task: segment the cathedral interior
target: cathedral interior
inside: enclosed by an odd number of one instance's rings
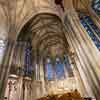
[[[100,0],[0,0],[0,100],[100,100]]]

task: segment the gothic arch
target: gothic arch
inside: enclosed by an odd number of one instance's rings
[[[51,40],[48,38],[52,38],[54,42],[55,40],[56,42],[55,38],[56,39],[59,41],[63,41],[64,44],[67,44],[67,46],[64,47],[66,47],[69,45],[68,44],[64,34],[64,30],[62,22],[60,18],[54,14],[44,13],[40,13],[42,14],[39,14],[34,17],[28,22],[27,23],[22,29],[18,37],[19,41],[22,37],[23,39],[21,40],[25,39],[25,37],[27,41],[28,37],[29,37],[32,43],[33,40],[33,45],[34,45],[36,46],[32,48],[37,48],[37,45],[39,49],[39,45],[40,45],[42,44],[45,46],[45,41],[44,43],[44,44],[42,43],[40,43],[44,41],[47,40]],[[52,39],[51,42],[52,44]],[[24,38],[23,37],[24,35]]]
[[[54,14],[44,13],[40,13],[42,14],[39,14],[33,17],[22,29],[18,37],[17,36],[17,41],[26,41],[30,40],[30,41],[32,45],[34,59],[35,59],[37,63],[39,63],[42,56],[42,60],[44,58],[50,54],[52,56],[56,56],[56,52],[54,55],[55,50],[60,49],[60,52],[59,50],[57,51],[57,55],[63,56],[62,55],[67,52],[68,52],[69,46],[69,45],[67,41],[65,36],[65,32],[62,22],[60,18]],[[53,47],[54,49],[52,49]]]

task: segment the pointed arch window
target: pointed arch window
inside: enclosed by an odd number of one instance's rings
[[[54,72],[52,63],[50,58],[48,58],[46,59],[45,70],[45,75],[46,79],[50,81],[50,80],[54,80]]]
[[[89,15],[86,15],[82,13],[81,15],[80,13],[80,21],[83,26],[87,32],[90,37],[93,41],[97,48],[100,50],[100,30],[93,21]]]
[[[64,63],[60,60],[61,59],[57,57],[56,59],[55,66],[56,75],[56,79],[60,79],[58,80],[63,79],[65,78],[64,66]]]
[[[26,45],[25,52],[25,70],[24,68],[25,72],[24,71],[25,75],[26,76],[27,76],[31,77],[32,75],[33,70],[32,65],[32,48],[30,44],[29,43]]]
[[[63,59],[59,58],[61,57],[56,57],[54,62],[52,65],[52,62],[50,58],[48,58],[46,59],[45,70],[45,76],[46,80],[50,80],[48,81],[53,80],[57,80],[55,79],[59,80],[62,80],[66,78],[66,76],[65,72],[66,74],[65,69],[66,69],[68,73],[68,77],[74,77],[73,71],[71,67],[71,65],[69,61],[69,59],[67,55],[63,56]]]

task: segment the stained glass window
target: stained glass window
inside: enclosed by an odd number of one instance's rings
[[[45,76],[46,74],[46,79],[49,80],[53,80],[54,78],[54,72],[52,63],[50,59],[51,58],[47,58],[47,60],[45,66],[45,74],[46,72]]]
[[[68,74],[69,77],[73,77],[74,76],[73,71],[71,67],[71,63],[70,65],[69,59],[67,55],[64,55],[64,63],[67,70]]]
[[[30,45],[28,44],[25,49],[25,74],[26,76],[30,76],[31,78],[33,70],[32,65],[32,49]]]
[[[100,0],[93,0],[92,7],[97,14],[100,15]]]
[[[56,58],[55,68],[56,74],[56,79],[64,79],[65,75],[64,70],[64,63],[62,62],[61,61],[59,58]]]
[[[65,71],[65,67],[68,73],[68,77],[73,77],[74,76],[73,71],[70,64],[68,57],[68,55],[67,57],[65,54],[64,59],[60,59],[60,57],[56,57],[55,59],[55,63],[54,61],[52,65],[52,62],[50,58],[47,59],[45,66],[45,71],[46,79],[49,80],[57,80],[55,79],[60,80],[62,80],[66,78]]]
[[[80,21],[83,26],[86,30],[88,34],[93,41],[97,48],[100,50],[100,30],[95,24],[91,18],[90,16],[82,14],[80,17]]]

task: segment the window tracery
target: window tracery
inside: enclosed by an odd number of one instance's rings
[[[98,49],[100,50],[100,30],[95,24],[89,15],[83,14],[84,13],[80,14],[80,21],[83,26],[92,40]]]
[[[32,48],[30,44],[28,42],[28,44],[25,49],[25,66],[24,70],[25,76],[33,77],[32,76],[33,71],[32,62]]]
[[[50,81],[50,80],[54,80],[54,72],[52,63],[50,58],[47,58],[45,66],[45,69],[46,73],[45,71],[46,75],[46,79]]]
[[[73,71],[71,67],[71,64],[70,64],[68,56],[64,55],[62,60],[60,57],[56,57],[54,61],[53,61],[49,58],[48,57],[45,65],[45,69],[46,79],[50,81],[51,80],[64,80],[66,78],[70,77],[74,77]],[[66,77],[66,76],[65,72],[66,74],[65,70],[66,69],[68,73],[68,77]]]
[[[92,7],[97,14],[100,15],[100,0],[93,0]]]
[[[56,58],[55,67],[56,75],[56,79],[60,80],[65,78],[64,65],[64,64],[59,57]]]

